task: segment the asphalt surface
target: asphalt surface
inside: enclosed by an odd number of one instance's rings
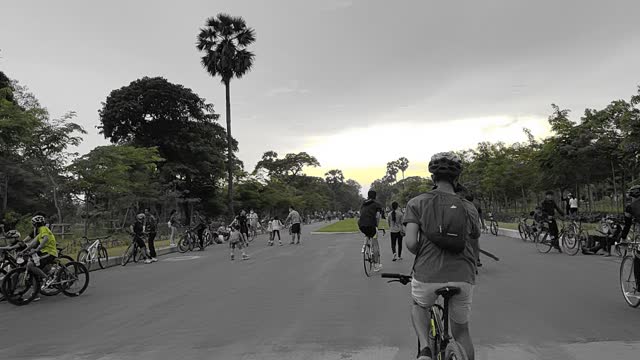
[[[99,359],[103,360],[198,359],[306,359],[313,360],[346,359],[415,359],[416,343],[409,317],[409,287],[387,283],[378,276],[365,278],[360,254],[361,238],[356,235],[307,235],[320,225],[304,226],[303,244],[266,247],[266,237],[256,239],[249,249],[252,259],[230,261],[227,246],[215,245],[202,252],[168,255],[152,265],[136,264],[92,272],[89,290],[78,298],[57,297],[47,298],[23,307],[0,303],[0,359]],[[628,307],[622,297],[618,283],[619,259],[580,255],[572,257],[557,253],[539,254],[534,246],[515,239],[483,235],[480,246],[500,257],[500,263],[484,258],[474,295],[471,329],[478,359],[638,359],[640,352],[640,310]],[[391,262],[389,235],[381,240],[384,272],[409,272],[413,261],[408,251],[403,261]]]

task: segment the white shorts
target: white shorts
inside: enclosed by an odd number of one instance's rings
[[[423,283],[413,279],[411,285],[411,290],[413,301],[418,305],[427,309],[434,305],[437,299],[435,291],[443,287],[457,287],[461,289],[460,293],[451,298],[449,304],[449,316],[452,321],[458,324],[464,324],[468,323],[470,319],[472,298],[473,289],[473,285],[465,282],[431,283]]]

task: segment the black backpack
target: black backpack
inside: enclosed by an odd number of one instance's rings
[[[454,194],[449,194],[438,191],[430,191],[431,198],[428,203],[427,210],[422,213],[422,223],[426,224],[426,228],[422,230],[427,240],[433,243],[444,250],[454,253],[460,253],[464,250],[467,240],[467,212],[464,206],[463,200],[458,196]]]

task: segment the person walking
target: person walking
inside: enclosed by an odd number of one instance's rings
[[[568,212],[572,218],[575,218],[577,216],[578,212],[578,200],[575,195],[571,195],[569,201],[569,212]]]
[[[391,240],[391,246],[393,254],[393,259],[391,261],[402,260],[402,242],[404,230],[403,225],[403,216],[402,211],[398,210],[399,204],[396,202],[392,202],[392,211],[390,211],[387,217],[389,228]],[[396,250],[396,244],[397,246],[397,253]]]
[[[177,234],[178,217],[177,210],[173,209],[170,214],[168,224],[170,232],[170,247],[176,247],[175,238],[176,232]]]
[[[280,231],[282,229],[283,225],[282,223],[277,216],[270,222],[270,226],[272,230],[271,242],[270,240],[269,246],[274,244],[275,237],[277,234],[279,242],[279,246],[282,246],[283,244],[281,240]]]
[[[151,259],[150,260],[154,262],[158,261],[154,242],[157,234],[157,227],[158,221],[156,217],[152,214],[149,208],[145,208],[145,231],[148,235],[148,245]]]
[[[301,240],[301,217],[299,213],[295,209],[292,205],[289,209],[289,214],[285,221],[285,224],[292,224],[290,229],[292,237],[291,244],[300,244]],[[297,242],[295,242],[296,236],[297,234]]]

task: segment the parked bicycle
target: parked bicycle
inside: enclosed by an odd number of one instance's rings
[[[523,241],[534,241],[538,231],[539,231],[539,226],[537,226],[534,220],[530,218],[523,214],[519,221],[518,229],[520,236]]]
[[[20,253],[17,257],[17,263],[19,267],[13,269],[3,278],[1,286],[2,292],[8,301],[13,304],[19,306],[28,304],[37,298],[39,294],[47,296],[53,296],[62,292],[65,296],[74,297],[81,295],[87,289],[89,282],[89,270],[82,264],[75,261],[64,263],[57,259],[54,262],[48,269],[42,270],[36,267],[39,265],[39,256],[35,253]]]
[[[580,218],[577,222],[574,217],[566,227],[562,234],[561,240],[563,249],[566,254],[573,256],[580,252],[582,248],[586,247],[589,239],[588,234],[582,227],[582,221]]]
[[[442,304],[436,303],[429,310],[430,317],[428,326],[429,330],[428,338],[432,341],[428,345],[434,355],[433,359],[454,360],[464,360],[468,359],[466,354],[460,343],[455,340],[450,332],[449,311],[449,300],[460,292],[460,288],[454,287],[444,287],[435,291],[435,294],[443,299]],[[407,275],[392,273],[383,273],[380,277],[394,279],[387,282],[398,282],[405,286],[410,283],[412,279],[412,275]],[[423,344],[421,344],[418,338],[418,357]]]
[[[89,271],[93,263],[97,262],[101,269],[104,269],[107,264],[108,260],[108,253],[106,248],[103,244],[103,241],[105,241],[111,237],[109,234],[108,236],[91,239],[83,236],[83,240],[85,244],[84,248],[80,250],[77,256],[77,261],[83,263]],[[90,244],[91,240],[93,243]]]
[[[198,237],[196,231],[192,228],[187,228],[184,233],[181,237],[178,243],[178,250],[180,253],[184,253],[188,251],[193,251],[196,246],[200,246]],[[203,235],[204,237],[204,232]]]

